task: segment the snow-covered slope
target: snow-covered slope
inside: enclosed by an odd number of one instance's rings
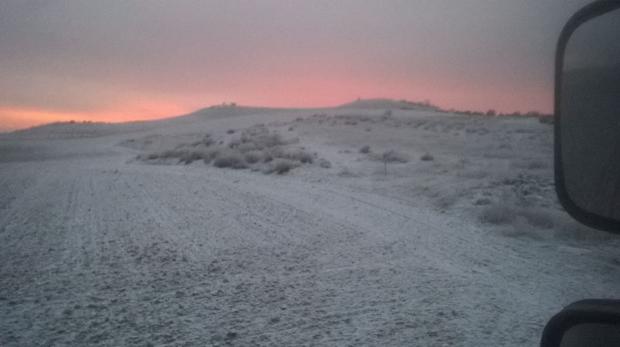
[[[620,288],[619,239],[577,226],[561,211],[554,199],[551,172],[551,127],[532,119],[469,117],[411,110],[358,109],[284,110],[231,108],[204,110],[185,117],[137,125],[119,125],[92,136],[57,135],[7,136],[0,138],[0,340],[2,346],[45,345],[381,345],[536,346],[545,321],[569,302],[586,297],[614,297]],[[244,170],[219,169],[198,160],[189,165],[153,165],[134,159],[140,154],[174,148],[206,133],[226,145],[244,130],[259,123],[332,163],[330,168],[308,163],[282,176]],[[406,162],[382,163],[375,155],[391,150],[404,154]],[[369,145],[369,153],[359,153],[362,146]]]

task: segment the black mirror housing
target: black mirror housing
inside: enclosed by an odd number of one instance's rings
[[[583,224],[609,232],[620,233],[620,38],[620,29],[612,31],[608,28],[620,28],[620,2],[605,0],[592,3],[575,14],[564,27],[557,45],[555,68],[555,120],[554,124],[555,156],[554,160],[556,191],[561,204],[571,216]]]

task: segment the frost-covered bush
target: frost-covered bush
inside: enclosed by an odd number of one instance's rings
[[[263,161],[265,157],[264,153],[261,151],[257,150],[253,150],[248,152],[244,154],[244,158],[247,164],[255,164]]]
[[[243,157],[239,153],[230,151],[232,152],[222,153],[212,162],[215,167],[221,168],[244,169],[248,167]]]
[[[260,150],[261,148],[254,143],[252,142],[247,142],[243,143],[238,143],[237,145],[232,147],[238,149],[240,152],[245,153],[247,152]]]
[[[260,127],[256,126],[243,131],[240,140],[240,142],[244,144],[249,144],[253,145],[254,149],[262,149],[285,145],[286,141],[277,133],[272,133],[265,127]]]
[[[426,154],[422,155],[420,159],[423,161],[432,161],[434,160],[434,156],[428,153],[424,153]]]
[[[286,151],[284,151],[282,157],[290,160],[297,161],[298,161],[305,164],[309,164],[313,163],[314,159],[314,157],[309,153],[303,150],[299,149],[298,150]]]
[[[205,154],[201,151],[186,151],[181,154],[181,155],[179,159],[179,162],[187,165],[193,163],[194,161],[201,160]]]
[[[265,168],[264,173],[268,174],[275,173],[280,175],[288,172],[298,166],[298,164],[291,160],[285,159],[275,159]]]
[[[190,148],[177,148],[179,149],[167,150],[161,152],[151,153],[145,156],[139,156],[138,159],[155,160],[164,160],[177,159],[179,163],[190,164],[195,161],[203,159],[208,155],[208,150],[201,148],[194,149]]]
[[[243,130],[236,130],[237,135],[232,136],[227,142],[213,139],[209,134],[201,140],[179,145],[173,149],[138,156],[137,159],[156,162],[182,163],[189,164],[202,159],[205,164],[211,164],[216,167],[221,168],[243,169],[249,168],[255,171],[265,171],[269,173],[275,172],[282,174],[302,164],[311,164],[319,158],[316,153],[309,153],[302,147],[291,147],[296,140],[285,140],[279,134],[272,132],[264,125],[259,125]],[[318,164],[322,167],[331,167],[331,163],[323,159]]]

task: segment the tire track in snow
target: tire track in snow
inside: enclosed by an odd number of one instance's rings
[[[574,281],[550,272],[568,257],[536,257],[541,248],[525,241],[502,239],[387,199],[328,184],[311,184],[298,177],[278,177],[203,168],[128,166],[113,158],[45,163],[31,186],[0,217],[6,231],[1,233],[2,271],[0,343],[7,345],[59,344],[80,345],[133,345],[137,344],[242,345],[401,345],[416,342],[423,345],[479,345],[482,340],[493,344],[526,345],[538,339],[542,309],[533,305],[554,306],[551,296],[596,293],[592,287],[572,288]],[[602,294],[618,286],[612,280],[599,289]],[[596,263],[584,257],[576,272]],[[542,285],[531,283],[546,277],[550,279]]]

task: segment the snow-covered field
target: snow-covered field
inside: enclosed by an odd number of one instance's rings
[[[614,298],[620,293],[620,239],[577,225],[560,209],[554,195],[552,173],[552,127],[533,118],[502,118],[450,115],[431,111],[378,107],[355,108],[351,107],[315,110],[277,110],[235,107],[207,109],[184,117],[161,121],[118,125],[86,124],[57,124],[0,137],[0,346],[70,345],[143,346],[265,345],[392,346],[536,346],[546,320],[568,303],[587,297]],[[217,168],[198,159],[185,166],[174,157],[161,159],[162,152],[190,147],[209,133],[214,145],[224,149],[257,124],[286,141],[285,147],[311,154],[314,159],[283,174],[265,174],[262,161],[250,169]],[[381,154],[391,150],[404,161],[384,162]]]

